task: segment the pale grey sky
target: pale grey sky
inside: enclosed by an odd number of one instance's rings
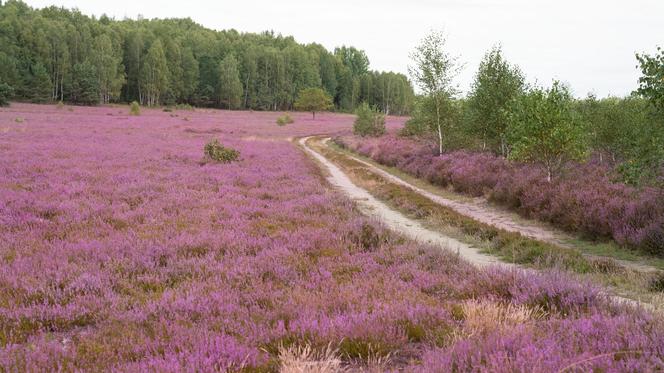
[[[239,31],[254,32],[273,30],[284,35],[292,35],[300,42],[317,42],[330,49],[343,44],[352,45],[367,52],[373,69],[407,72],[410,51],[430,29],[443,29],[447,33],[449,49],[466,64],[458,80],[461,88],[467,90],[481,58],[486,50],[500,41],[507,58],[521,67],[530,82],[537,81],[547,86],[555,78],[569,83],[577,97],[592,91],[599,96],[627,94],[636,88],[639,73],[636,67],[635,52],[654,52],[658,44],[664,46],[664,0],[439,0],[371,0],[367,1],[353,0],[318,1],[308,0],[245,0],[223,1],[189,0],[185,1],[87,0],[26,0],[32,7],[53,5],[78,8],[85,14],[98,16],[105,13],[116,18],[143,16],[147,18],[190,17],[196,22],[213,29],[235,28]]]

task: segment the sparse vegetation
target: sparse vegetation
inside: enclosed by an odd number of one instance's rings
[[[279,371],[283,373],[303,373],[307,372],[324,373],[337,373],[346,371],[342,364],[342,360],[338,356],[338,351],[333,349],[330,344],[326,348],[319,352],[315,351],[310,345],[300,346],[293,345],[288,347],[280,347],[279,352],[279,356],[280,366]]]

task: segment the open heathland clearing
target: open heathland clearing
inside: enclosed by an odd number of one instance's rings
[[[353,202],[327,183],[317,164],[291,140],[298,137],[349,132],[353,116],[319,113],[314,121],[309,113],[293,114],[294,124],[277,126],[278,113],[143,109],[138,116],[129,115],[128,106],[62,109],[52,106],[15,104],[0,111],[0,296],[0,366],[6,371],[107,370],[134,371],[277,371],[305,366],[408,371],[486,370],[491,371],[554,371],[569,367],[580,370],[651,371],[664,367],[664,326],[660,314],[609,300],[602,289],[556,271],[528,272],[491,266],[479,268],[461,259],[455,252],[416,242],[363,215]],[[238,151],[237,159],[224,164],[205,157],[204,146],[215,139],[226,149]],[[404,120],[387,117],[387,128],[401,126]]]

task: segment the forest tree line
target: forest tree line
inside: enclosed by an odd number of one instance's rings
[[[55,7],[34,9],[20,1],[12,0],[0,5],[0,83],[10,93],[12,99],[39,102],[63,101],[79,104],[100,104],[137,101],[148,106],[183,103],[203,107],[266,110],[291,110],[299,92],[307,88],[321,88],[332,97],[336,111],[351,111],[364,102],[386,113],[402,115],[409,113],[415,96],[408,78],[400,73],[370,71],[368,58],[362,50],[345,46],[329,51],[319,44],[299,44],[293,38],[266,32],[259,34],[238,32],[234,30],[218,31],[208,29],[188,19],[133,19],[115,20],[103,15],[98,19],[84,15],[78,11]]]

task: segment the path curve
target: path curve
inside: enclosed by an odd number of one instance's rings
[[[481,253],[478,249],[460,241],[424,227],[417,221],[409,218],[388,206],[374,197],[366,190],[354,184],[343,171],[323,156],[308,146],[307,141],[313,137],[300,138],[299,142],[303,149],[325,167],[329,171],[328,182],[346,194],[350,198],[355,201],[361,212],[382,222],[390,229],[398,232],[409,238],[419,242],[434,245],[458,254],[462,258],[478,266],[499,265],[506,267],[516,267],[515,265],[503,262],[493,256]]]
[[[471,218],[477,221],[509,232],[518,233],[529,238],[567,248],[576,249],[560,238],[566,234],[536,223],[530,224],[525,221],[517,221],[507,213],[497,210],[489,205],[485,199],[474,199],[482,202],[459,202],[431,192],[416,186],[396,176],[373,164],[351,154],[344,153],[345,156],[369,168],[373,172],[391,182],[405,187],[423,196],[440,205],[450,208],[460,214]],[[616,262],[624,267],[643,272],[659,272],[659,270],[651,265],[612,258]],[[586,253],[582,253],[587,258],[602,258],[604,257]],[[323,144],[327,145],[331,138],[327,137],[323,139]]]
[[[519,233],[527,237],[542,241],[564,246],[564,243],[559,240],[554,232],[543,227],[516,222],[499,211],[493,209],[487,208],[479,203],[469,202],[460,202],[446,198],[418,187],[380,168],[369,162],[349,154],[344,154],[349,158],[370,168],[371,171],[394,183],[405,187],[427,198],[440,205],[442,205],[482,223],[507,231],[515,233]],[[329,137],[322,140],[325,145],[330,141]]]
[[[476,248],[450,237],[424,227],[418,222],[391,208],[371,195],[368,191],[354,184],[346,174],[329,160],[308,146],[307,141],[315,136],[309,136],[299,139],[299,143],[306,153],[310,155],[320,163],[328,170],[329,174],[326,178],[328,182],[343,192],[354,201],[362,213],[380,221],[390,229],[398,232],[409,238],[422,243],[429,244],[457,253],[460,257],[477,266],[498,265],[505,268],[517,268],[527,271],[533,271],[532,269],[524,268],[516,264],[503,262],[496,257],[482,253]],[[614,302],[635,307],[643,307],[652,311],[659,311],[654,305],[625,297],[608,293],[602,289],[601,293]],[[367,162],[357,159],[363,163]],[[405,181],[398,179],[405,184]]]

